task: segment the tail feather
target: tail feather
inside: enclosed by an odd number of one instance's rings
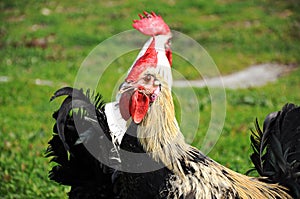
[[[251,159],[256,169],[260,175],[266,177],[273,182],[277,182],[290,189],[290,194],[296,198],[300,198],[300,108],[293,104],[286,104],[280,111],[269,114],[264,121],[263,131],[261,130],[257,121],[256,122],[256,131],[252,131],[251,139],[252,147],[254,151],[251,157]]]
[[[53,117],[56,121],[53,130],[53,136],[46,151],[46,157],[53,158],[49,161],[56,163],[49,173],[49,178],[61,184],[71,186],[71,190],[69,194],[70,198],[113,198],[112,177],[113,170],[99,161],[98,157],[107,158],[112,146],[111,142],[107,142],[107,139],[110,139],[109,129],[104,112],[104,103],[100,95],[96,95],[87,90],[86,94],[79,90],[67,87],[58,90],[51,99],[51,101],[58,97],[66,95],[67,96],[61,105],[58,111],[54,112]],[[91,150],[96,153],[91,154]]]

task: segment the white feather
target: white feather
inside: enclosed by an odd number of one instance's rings
[[[105,106],[105,112],[107,119],[108,124],[111,132],[111,135],[113,143],[116,143],[120,144],[123,137],[127,129],[126,123],[127,123],[122,117],[120,112],[118,102],[110,102],[112,103],[107,103]]]

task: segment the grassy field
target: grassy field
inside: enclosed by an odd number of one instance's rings
[[[300,7],[296,0],[281,1],[231,0],[215,0],[209,1],[201,0],[196,2],[169,0],[164,2],[136,1],[108,1],[104,2],[92,0],[86,1],[64,1],[2,0],[0,6],[0,83],[0,198],[65,198],[68,189],[48,180],[47,175],[51,165],[44,157],[44,152],[51,134],[53,122],[51,114],[59,106],[58,102],[49,103],[49,99],[53,92],[64,85],[72,86],[81,63],[94,47],[104,40],[123,31],[131,29],[132,19],[137,19],[137,14],[144,10],[157,12],[162,15],[171,28],[190,36],[202,45],[212,57],[222,74],[227,74],[240,70],[253,64],[266,63],[275,63],[300,65]],[[252,166],[249,160],[250,149],[249,140],[250,129],[256,117],[262,122],[265,115],[280,108],[287,102],[300,103],[300,70],[297,66],[294,71],[281,77],[278,81],[259,88],[232,90],[226,90],[227,102],[227,113],[223,133],[209,156],[232,169],[243,173]],[[210,101],[208,89],[195,89],[200,102],[199,109],[201,116],[200,123],[201,127],[193,143],[198,147],[210,119]],[[125,59],[120,58],[114,64],[118,66],[118,70],[107,72],[107,78],[113,80],[125,73],[135,55],[131,54]],[[173,67],[191,80],[199,77],[179,59],[175,57]],[[108,101],[114,83],[103,82],[106,86],[101,92]],[[39,80],[47,80],[44,85],[38,85]]]

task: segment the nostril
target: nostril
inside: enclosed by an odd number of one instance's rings
[[[145,87],[140,85],[139,87],[138,85],[138,90],[146,90]]]

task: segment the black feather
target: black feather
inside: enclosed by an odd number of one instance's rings
[[[266,177],[273,182],[278,183],[289,188],[289,193],[296,198],[300,198],[300,125],[300,108],[293,104],[286,104],[281,111],[272,113],[267,116],[264,122],[262,133],[257,121],[255,123],[256,131],[252,131],[251,140],[251,144],[254,152],[250,157],[258,173],[262,176]]]
[[[97,159],[100,157],[107,157],[108,152],[113,146],[111,143],[106,141],[111,139],[109,129],[104,111],[104,103],[101,96],[87,91],[85,95],[82,90],[72,89],[74,88],[66,87],[58,90],[51,98],[51,101],[58,97],[66,95],[67,96],[60,106],[59,110],[53,113],[53,117],[56,121],[53,130],[53,136],[46,151],[46,157],[53,159],[49,160],[56,163],[49,173],[49,178],[61,184],[71,186],[71,190],[69,194],[69,198],[114,198],[113,190],[112,179],[113,170],[102,163]],[[94,152],[92,155],[91,150]]]

